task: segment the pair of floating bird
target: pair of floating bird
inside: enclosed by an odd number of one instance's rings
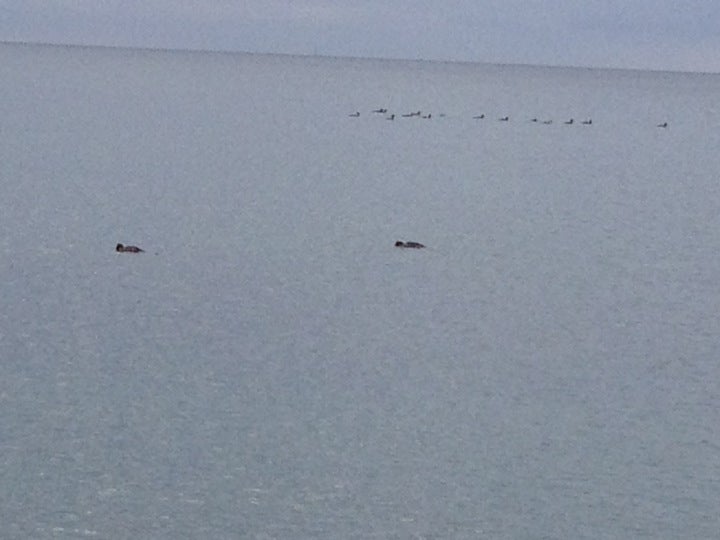
[[[419,117],[425,119],[432,119],[432,113],[424,114],[418,110],[418,111],[402,114],[401,113],[401,117],[406,118]],[[380,108],[378,109],[372,110],[372,113],[382,114],[386,114],[389,110],[386,108]],[[394,113],[386,116],[386,120],[395,120],[396,116]],[[357,112],[349,115],[351,117],[359,117],[361,113]],[[442,113],[440,116],[444,116]]]
[[[566,125],[573,125],[575,122],[573,118],[570,118],[569,120],[562,122]],[[581,121],[581,124],[586,125],[592,125],[592,119],[589,119]],[[541,123],[545,125],[549,125],[553,123],[553,121],[551,120],[545,120],[541,122]],[[538,123],[539,122],[538,118],[532,118],[530,121],[534,123]]]
[[[126,246],[119,242],[116,246],[116,252],[123,253],[142,253],[145,251],[137,246],[131,246],[133,245]],[[406,248],[413,248],[417,249],[424,248],[426,246],[418,242],[410,241],[395,241],[395,247]]]

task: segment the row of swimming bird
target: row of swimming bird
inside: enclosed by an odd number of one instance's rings
[[[432,119],[432,113],[424,114],[420,111],[416,111],[414,112],[406,113],[399,116],[406,118],[418,117],[425,119]],[[372,113],[379,114],[387,114],[387,109],[382,108],[371,111]],[[360,113],[361,112],[357,111],[348,115],[350,117],[360,117]],[[387,116],[386,117],[387,120],[393,120],[397,117],[394,113]],[[443,113],[439,116],[445,116]]]
[[[408,118],[417,117],[425,119],[432,119],[432,113],[424,114],[420,111],[407,113],[399,115],[404,118]],[[379,108],[371,111],[372,114],[383,114],[388,116],[384,117],[388,120],[395,120],[396,116],[394,113],[387,115],[388,111],[386,108]],[[553,120],[540,120],[537,118],[532,118],[529,122],[538,123],[545,125],[553,124]],[[593,125],[593,119],[589,118],[578,122],[582,125]],[[485,113],[471,117],[475,120],[482,120],[486,118]],[[566,125],[571,125],[575,124],[574,118],[570,118],[562,123]],[[505,122],[510,122],[510,116],[505,116],[497,119],[498,121]],[[664,122],[656,125],[660,128],[668,128],[668,123]],[[356,112],[349,114],[350,117],[360,117],[360,112],[356,110]],[[444,114],[440,114],[439,117],[444,117]]]
[[[425,119],[432,119],[432,113],[424,114],[420,111],[411,112],[399,115],[404,118],[408,118],[417,117]],[[381,108],[383,109],[377,109],[372,111],[372,113],[379,114],[387,114],[387,109]],[[386,117],[387,120],[393,120],[397,117],[394,113],[387,116]],[[354,113],[348,115],[351,117],[359,117],[361,112],[357,111]],[[441,114],[440,116],[445,116]]]

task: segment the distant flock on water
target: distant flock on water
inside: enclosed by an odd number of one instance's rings
[[[379,108],[371,111],[371,115],[384,115],[386,120],[393,121],[397,118],[411,118],[432,119],[433,115],[429,113],[424,114],[421,110],[400,114],[399,116],[394,113],[389,113],[387,108]],[[126,245],[119,243],[116,246],[116,251],[120,253],[143,253],[145,250],[133,245]],[[403,241],[397,240],[393,246],[400,248],[420,249],[426,246],[416,241]],[[572,117],[562,121],[563,125],[571,125],[578,124],[586,126],[592,126],[593,122],[592,118],[588,118],[576,123]],[[553,120],[534,117],[527,120],[527,122],[548,125],[553,124]],[[486,115],[483,113],[472,116],[472,120],[487,120]],[[495,119],[500,122],[510,122],[510,116],[505,115]],[[668,122],[664,121],[655,126],[659,128],[668,128]],[[357,111],[348,115],[350,117],[357,118],[361,116],[361,112]],[[446,114],[439,114],[438,117],[444,117]]]
[[[399,116],[394,113],[389,113],[387,108],[378,108],[369,112],[373,115],[384,115],[386,120],[393,121],[397,118],[412,118],[433,119],[432,113],[423,113],[421,110],[399,114]],[[568,125],[578,124],[588,126],[594,125],[592,118],[587,118],[576,123],[574,118],[571,117],[562,121],[563,124]],[[528,122],[549,125],[553,124],[553,119],[540,119],[536,117],[528,119]],[[475,120],[487,120],[486,115],[484,113],[471,116]],[[502,122],[510,122],[510,116],[506,116],[499,117],[495,120]],[[348,115],[349,117],[358,118],[362,115],[358,110]],[[669,122],[665,121],[656,125],[659,128],[667,128]],[[439,114],[438,117],[445,117],[445,114]]]

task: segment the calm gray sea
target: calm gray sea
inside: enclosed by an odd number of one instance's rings
[[[720,529],[720,75],[57,47],[1,44],[0,49],[0,523],[0,538],[197,539],[713,539]],[[144,254],[117,254],[117,242],[142,246]],[[395,249],[395,240],[422,241],[425,250]]]

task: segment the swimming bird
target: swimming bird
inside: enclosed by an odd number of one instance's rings
[[[664,124],[660,124],[656,127],[664,128],[667,128],[668,127],[668,123],[666,122],[662,123]]]
[[[354,113],[353,113],[348,116],[352,117],[358,117],[360,116],[360,112],[359,111]]]
[[[116,252],[125,253],[140,253],[144,252],[144,250],[136,246],[124,246],[123,244],[119,243],[116,246]]]
[[[385,118],[388,120],[394,120],[395,118],[395,114],[391,114],[391,115]]]
[[[424,248],[426,247],[422,244],[417,242],[410,241],[406,242],[401,241],[396,241],[395,246],[395,247],[408,248],[414,248],[418,249],[420,248]]]
[[[473,119],[484,119],[486,115],[482,114],[481,115],[473,116]]]
[[[574,123],[574,119],[572,118],[571,117],[568,121],[564,122],[567,125],[572,125]]]
[[[583,125],[592,125],[592,119],[588,119],[588,120],[581,121]]]
[[[503,121],[505,122],[509,121],[509,116],[504,116],[506,117],[499,118],[499,121]]]
[[[374,113],[378,113],[382,114],[387,113],[387,109],[385,108],[381,108],[371,111]]]

